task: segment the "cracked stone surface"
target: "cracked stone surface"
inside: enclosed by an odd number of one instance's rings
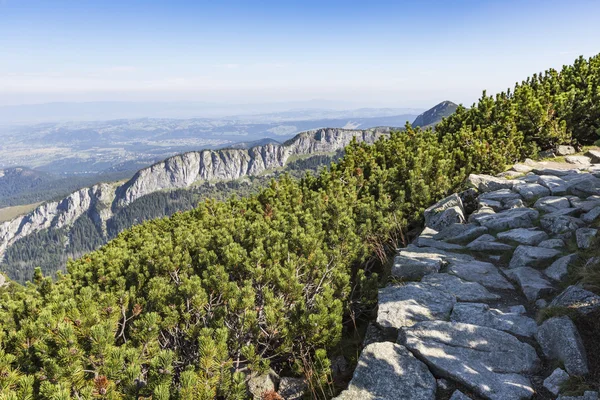
[[[537,331],[537,323],[532,319],[519,312],[510,312],[506,313],[496,309],[490,308],[487,304],[479,303],[457,303],[454,307],[451,317],[451,321],[483,326],[508,332],[517,335],[528,337],[532,337]]]
[[[515,228],[526,228],[533,227],[535,221],[539,218],[539,213],[537,210],[526,208],[514,208],[498,213],[486,215],[477,220],[479,224],[495,231],[502,231]]]
[[[563,209],[571,207],[571,203],[567,197],[549,196],[538,199],[535,203],[533,207],[541,211],[548,212],[554,212]]]
[[[407,326],[411,326],[420,321],[439,319],[448,319],[456,301],[455,296],[431,286],[423,283],[409,283],[405,285],[388,286],[379,290],[379,307],[377,317],[377,324],[389,333],[394,334],[397,329]]]
[[[472,251],[489,252],[500,252],[511,251],[515,248],[508,244],[499,242],[492,236],[488,234],[484,234],[467,245],[466,248]]]
[[[552,260],[561,254],[559,250],[533,246],[519,245],[513,254],[513,255],[509,264],[509,269],[528,266],[536,266],[541,265]]]
[[[543,277],[543,275],[539,271],[529,267],[519,267],[507,271],[507,276],[518,284],[526,298],[531,302],[535,302],[539,298],[552,293],[554,289],[551,283]]]
[[[513,241],[522,244],[534,246],[538,245],[541,242],[549,238],[546,232],[539,230],[535,228],[517,228],[504,232],[498,233],[497,237],[501,240]]]
[[[577,329],[569,317],[564,316],[547,319],[539,328],[536,334],[536,338],[542,349],[545,356],[551,359],[562,361],[567,372],[571,375],[583,376],[588,374],[587,356]]]
[[[491,328],[455,322],[437,321],[425,321],[401,330],[398,341],[405,345],[418,358],[426,363],[436,375],[457,381],[487,399],[514,399],[529,398],[535,393],[531,383],[525,375],[536,370],[540,362],[533,347],[520,341],[508,333]]]
[[[478,283],[464,280],[454,275],[442,273],[425,276],[420,283],[424,283],[455,296],[458,301],[473,302],[488,301],[492,301],[500,299],[499,295],[489,292],[485,287]]]
[[[372,343],[364,348],[360,356],[352,379],[348,388],[334,399],[341,400],[379,400],[383,399],[412,400],[435,400],[436,386],[436,380],[425,364],[418,360],[403,346],[390,342]]]
[[[477,261],[472,261],[468,262],[451,263],[448,268],[448,272],[468,281],[477,282],[490,289],[511,290],[515,288],[499,271],[493,264],[487,262]]]

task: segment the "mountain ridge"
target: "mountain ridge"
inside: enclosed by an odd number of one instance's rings
[[[30,212],[0,224],[0,257],[3,257],[6,249],[18,240],[38,231],[50,228],[58,229],[71,225],[82,215],[87,214],[106,236],[107,222],[117,210],[127,206],[142,197],[157,191],[188,188],[199,181],[209,181],[232,180],[247,176],[253,176],[269,170],[285,166],[291,156],[334,152],[344,148],[355,138],[360,142],[372,143],[381,136],[389,133],[391,128],[383,127],[364,130],[352,130],[337,128],[325,128],[304,132],[283,143],[267,143],[248,148],[192,151],[173,156],[138,171],[132,178],[125,182],[101,183],[75,191],[61,200],[46,202]]]
[[[419,127],[424,128],[434,126],[438,123],[442,121],[443,118],[447,117],[455,112],[458,107],[458,105],[448,100],[445,100],[419,115],[413,122],[412,125],[414,127]]]

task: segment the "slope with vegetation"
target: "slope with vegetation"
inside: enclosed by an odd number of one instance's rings
[[[329,356],[361,320],[370,318],[380,277],[385,275],[388,256],[411,236],[411,228],[420,225],[424,208],[462,186],[469,173],[500,172],[509,164],[556,144],[575,141],[584,144],[597,140],[600,123],[600,55],[588,60],[580,58],[571,66],[533,76],[510,91],[493,97],[485,95],[470,110],[462,107],[431,130],[408,127],[370,145],[352,141],[342,159],[318,175],[296,180],[283,176],[255,195],[226,201],[205,200],[195,210],[144,223],[125,232],[100,249],[68,264],[68,273],[58,275],[55,281],[36,273],[33,283],[23,287],[14,283],[3,289],[0,313],[0,385],[5,399],[27,396],[44,399],[89,398],[96,397],[123,398],[246,399],[245,377],[273,368],[279,372],[306,376],[314,397],[330,397],[335,389],[329,385]]]

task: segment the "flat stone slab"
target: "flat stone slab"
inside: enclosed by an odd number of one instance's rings
[[[568,272],[568,268],[571,263],[578,258],[577,254],[573,254],[565,256],[558,259],[549,266],[544,272],[547,276],[556,281],[561,281],[567,276]]]
[[[436,239],[441,239],[447,242],[452,243],[464,243],[469,242],[484,234],[488,232],[488,228],[473,224],[465,224],[467,225],[460,224],[465,228],[458,228],[454,225],[439,233],[439,234],[433,237]]]
[[[487,215],[477,220],[479,224],[486,227],[491,230],[498,231],[503,231],[516,228],[526,228],[533,227],[534,223],[539,218],[539,212],[536,210],[528,208],[513,208],[499,213]]]
[[[535,203],[533,207],[541,211],[549,213],[557,211],[561,209],[570,208],[571,204],[568,198],[563,196],[562,197],[556,196],[549,196],[538,199]]]
[[[584,226],[585,224],[584,222],[577,218],[562,214],[559,212],[552,213],[545,215],[541,218],[540,223],[541,227],[548,232],[555,234],[561,234],[574,231]]]
[[[600,179],[592,176],[592,177],[578,182],[569,187],[569,191],[573,194],[580,197],[586,197],[594,195],[600,195]]]
[[[398,255],[395,257],[391,272],[394,277],[409,280],[414,280],[419,279],[428,274],[437,273],[440,269],[443,262],[441,257],[434,253],[423,253],[411,251],[400,251]]]
[[[539,360],[533,347],[520,341],[510,334],[491,328],[455,322],[437,321],[426,321],[401,330],[398,341],[404,344],[416,357],[425,362],[437,376],[454,380],[467,387],[486,399],[500,400],[511,399],[528,399],[535,393],[529,379],[522,375],[534,372],[539,367]]]
[[[588,197],[584,200],[580,198],[572,195],[569,199],[572,207],[577,208],[586,213],[590,211],[595,208],[600,206],[600,196],[592,196]]]
[[[516,282],[525,296],[529,301],[534,302],[539,298],[548,294],[552,293],[554,289],[550,282],[544,278],[540,272],[530,267],[522,267],[518,268],[510,269],[506,271],[508,277]]]
[[[561,239],[550,239],[542,241],[538,245],[538,247],[540,247],[552,249],[557,249],[564,248],[565,246],[565,242]]]
[[[517,228],[507,231],[498,233],[497,237],[501,240],[513,241],[522,244],[533,246],[537,245],[544,240],[548,239],[548,235],[546,232],[533,228]]]
[[[582,221],[586,222],[587,223],[591,223],[598,219],[600,219],[600,206],[598,206],[581,216]]]
[[[458,322],[487,327],[504,331],[509,333],[526,337],[533,337],[537,331],[537,325],[536,321],[524,315],[520,312],[503,312],[497,309],[490,308],[487,304],[479,303],[457,303],[454,307],[451,317],[451,321]]]
[[[451,263],[448,268],[448,272],[468,281],[480,283],[482,285],[490,289],[510,290],[514,289],[513,285],[500,273],[497,267],[490,263],[479,261],[473,261],[469,262],[463,262]]]
[[[405,285],[394,285],[388,286],[379,290],[378,305],[377,324],[389,334],[394,335],[399,328],[407,326],[411,326],[418,322],[422,321],[440,319],[448,319],[456,300],[455,296],[427,284],[411,282]]]
[[[453,275],[445,273],[439,273],[426,276],[422,279],[421,283],[427,284],[440,290],[454,295],[458,301],[475,302],[481,302],[498,300],[500,296],[490,292],[483,286],[476,282],[470,282]]]
[[[509,189],[500,189],[502,190],[497,190],[485,193],[479,196],[479,199],[483,199],[497,201],[504,203],[511,200],[522,200],[522,197],[518,194]]]
[[[556,368],[550,376],[543,381],[543,386],[554,395],[558,395],[560,389],[560,385],[564,383],[565,381],[569,379],[569,375],[561,368]]]
[[[436,388],[436,380],[425,364],[414,357],[404,346],[390,342],[368,344],[362,351],[352,378],[347,389],[334,399],[341,400],[435,400]]]
[[[587,362],[587,358],[583,344],[576,327],[568,316],[549,318],[539,327],[536,334],[536,338],[546,357],[550,359],[561,361],[569,374],[580,376],[587,375],[589,371]]]
[[[572,164],[585,167],[589,166],[591,163],[591,159],[590,157],[582,156],[568,155],[570,156],[565,157],[565,161],[570,164]]]
[[[524,183],[520,184],[517,184],[512,188],[521,195],[525,200],[530,201],[542,197],[547,196],[551,194],[550,190],[546,187],[537,183]]]
[[[594,293],[575,285],[572,285],[567,288],[552,300],[550,304],[551,307],[566,307],[574,310],[583,315],[588,315],[600,309],[600,297]]]
[[[420,247],[431,247],[444,250],[464,250],[464,246],[458,244],[450,243],[444,241],[436,240],[432,238],[423,237],[419,237],[415,242],[416,245]]]
[[[466,248],[472,251],[487,252],[500,252],[511,251],[515,248],[510,245],[496,241],[496,238],[488,234],[484,234],[467,245]]]
[[[483,175],[471,174],[467,179],[467,184],[471,187],[475,188],[482,193],[500,190],[503,189],[511,189],[515,183],[513,181],[509,180],[488,175]]]
[[[568,190],[568,186],[567,182],[563,179],[559,177],[550,175],[543,175],[539,177],[538,182],[541,185],[545,187],[549,190],[551,195],[559,195],[566,194]]]
[[[576,230],[576,238],[577,246],[581,249],[586,249],[590,248],[593,244],[596,237],[598,233],[598,229],[588,228],[581,228]]]
[[[519,245],[513,254],[513,255],[509,264],[509,269],[528,266],[539,266],[552,260],[561,254],[559,250],[533,246]]]

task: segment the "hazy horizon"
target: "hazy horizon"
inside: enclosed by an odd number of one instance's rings
[[[326,101],[353,103],[355,107],[427,108],[443,100],[470,105],[479,97],[484,87],[491,93],[504,90],[530,74],[572,63],[579,54],[588,57],[598,52],[600,3],[589,1],[518,1],[400,2],[308,1],[299,3],[267,1],[256,5],[237,0],[215,3],[180,1],[85,2],[24,0],[0,0],[0,47],[4,52],[0,66],[0,105],[12,105],[69,102],[200,102],[238,104]]]

